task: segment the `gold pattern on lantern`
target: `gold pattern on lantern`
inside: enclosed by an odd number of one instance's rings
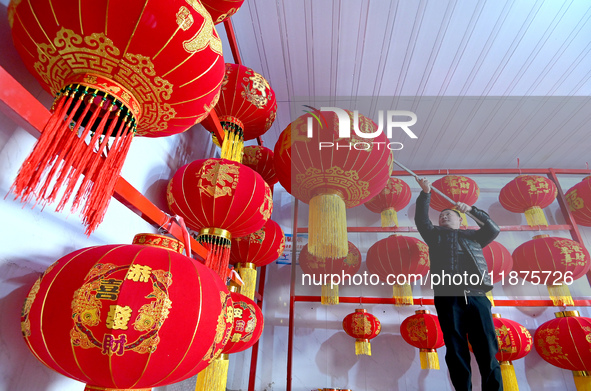
[[[571,240],[557,240],[553,242],[553,246],[560,249],[560,253],[564,257],[560,260],[560,264],[567,266],[585,266],[586,264],[585,256],[580,246],[575,242]]]
[[[21,319],[22,317],[21,326],[21,330],[24,338],[31,336],[31,328],[30,324],[29,315],[32,305],[39,291],[41,282],[43,276],[39,277],[30,290],[24,303],[21,313]]]
[[[429,250],[428,245],[420,241],[416,243],[419,250],[420,255],[419,256],[419,260],[418,264],[421,265],[429,265],[430,263],[429,254]]]
[[[338,189],[339,192],[345,195],[343,199],[347,208],[358,205],[361,200],[369,196],[369,182],[359,180],[359,172],[355,170],[344,171],[341,167],[334,166],[323,171],[314,167],[308,167],[305,173],[296,174],[296,185],[293,190],[297,199],[311,199],[314,194],[319,189]]]
[[[248,165],[256,165],[262,158],[262,153],[260,148],[246,148],[244,149],[243,158],[243,164]]]
[[[190,39],[183,42],[183,48],[189,53],[195,53],[203,50],[209,47],[214,52],[222,56],[222,45],[221,40],[215,33],[214,24],[209,13],[199,0],[186,0],[187,3],[198,13],[204,18],[204,23],[196,34]]]
[[[410,319],[407,324],[407,329],[409,338],[413,341],[427,341],[427,329],[424,318],[420,317],[416,317]]]
[[[202,170],[196,174],[199,178],[199,190],[215,198],[225,196],[229,196],[231,197],[238,184],[239,165],[230,164],[221,164],[215,160],[210,159],[204,163]]]
[[[531,194],[543,193],[547,194],[550,193],[550,189],[545,179],[540,177],[523,176],[519,178],[528,185],[528,193]]]
[[[352,329],[352,333],[356,335],[368,335],[372,332],[371,328],[372,324],[363,314],[354,314],[352,318],[352,323],[351,325]]]
[[[189,10],[189,9],[182,5],[176,15],[176,22],[179,27],[184,31],[188,30],[193,24],[194,23],[194,19]]]
[[[265,186],[265,193],[264,200],[262,204],[259,209],[259,213],[262,215],[264,220],[267,221],[270,217],[272,213],[273,207],[273,200],[272,195],[270,189],[266,184]]]
[[[570,211],[576,211],[576,210],[584,208],[584,202],[583,198],[579,197],[577,194],[577,189],[575,189],[566,194],[566,199],[569,206]]]
[[[128,330],[128,323],[131,317],[132,311],[131,307],[127,306],[114,305],[110,305],[110,309],[107,315],[106,324],[106,328],[111,329],[124,330]]]
[[[559,326],[555,329],[549,329],[545,328],[539,331],[540,338],[538,340],[538,345],[541,350],[541,354],[546,360],[550,360],[559,362],[562,360],[568,360],[568,354],[563,353],[558,337],[559,333]]]
[[[243,84],[243,90],[240,95],[259,109],[264,108],[267,104],[269,100],[270,87],[268,81],[255,71],[249,70],[253,73],[249,75],[248,80],[248,84]],[[247,74],[251,73],[247,71]]]

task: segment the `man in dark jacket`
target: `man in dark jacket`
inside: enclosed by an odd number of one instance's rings
[[[425,178],[417,179],[422,191],[417,199],[416,207],[415,222],[420,234],[429,247],[431,277],[435,295],[434,302],[442,329],[447,352],[445,357],[451,380],[456,391],[468,391],[472,389],[471,380],[470,354],[468,344],[469,339],[480,370],[483,391],[498,391],[503,389],[500,366],[494,355],[498,352],[498,345],[491,312],[491,304],[485,293],[493,288],[482,249],[498,236],[500,229],[490,218],[486,212],[461,202],[455,207],[461,212],[469,212],[482,223],[479,230],[460,230],[461,216],[456,210],[447,209],[441,212],[438,227],[432,224],[428,215],[431,192],[430,182]]]

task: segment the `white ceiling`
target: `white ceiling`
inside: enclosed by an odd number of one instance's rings
[[[297,116],[303,113],[302,102],[318,106],[340,105],[342,99],[365,97],[354,107],[377,122],[377,110],[411,110],[417,114],[418,122],[411,129],[419,136],[415,141],[399,132],[390,140],[404,143],[404,148],[395,154],[398,160],[415,169],[486,168],[515,168],[519,157],[523,168],[583,168],[591,158],[588,154],[591,119],[591,0],[401,0],[246,0],[243,6],[232,19],[243,64],[252,68],[267,78],[276,94],[279,108],[276,122],[263,137],[264,144],[272,148],[281,132],[293,118],[289,107],[292,102]],[[226,62],[233,62],[229,48],[225,45]],[[217,30],[224,36],[221,24]]]

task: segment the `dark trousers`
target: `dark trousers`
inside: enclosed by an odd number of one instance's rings
[[[442,331],[447,352],[445,357],[451,380],[456,391],[472,391],[471,377],[470,354],[468,344],[468,338],[477,362],[482,379],[482,391],[499,391],[503,390],[501,370],[495,355],[498,351],[498,344],[491,312],[491,304],[488,298],[483,296],[436,296],[434,301]]]

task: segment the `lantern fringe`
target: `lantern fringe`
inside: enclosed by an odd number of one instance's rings
[[[412,287],[408,284],[399,285],[397,284],[393,284],[393,297],[395,306],[405,306],[414,304],[412,293]]]
[[[549,226],[547,221],[544,213],[542,209],[538,206],[534,206],[524,211],[527,222],[529,226]]]
[[[496,306],[495,305],[494,298],[492,292],[493,291],[490,291],[486,292],[486,295],[490,302],[492,307]]]
[[[126,156],[133,134],[129,127],[129,110],[126,121],[120,119],[120,115],[125,106],[112,97],[105,93],[99,106],[95,106],[94,110],[82,128],[83,123],[99,91],[74,84],[63,89],[55,102],[55,108],[38,141],[33,150],[23,164],[10,190],[25,203],[33,198],[44,207],[48,204],[54,202],[61,192],[61,198],[55,210],[62,211],[77,189],[71,209],[74,213],[83,203],[83,208],[81,212],[86,229],[86,234],[90,235],[102,221]],[[111,164],[105,165],[106,161],[102,155],[117,126],[117,136],[112,145],[125,144],[126,148],[111,148],[109,155]],[[107,129],[110,112],[116,110],[118,110]],[[94,131],[87,145],[85,139]],[[107,109],[103,109],[103,104],[109,100]],[[80,186],[76,187],[82,176],[84,177]],[[73,120],[75,115],[79,115],[74,124]]]
[[[503,361],[499,362],[500,365],[503,384],[503,391],[518,391],[519,389],[517,380],[513,364],[509,361]]]
[[[220,119],[220,123],[224,132],[224,139],[221,148],[221,158],[226,159],[240,163],[242,163],[244,142],[244,134],[243,132],[244,126],[240,120],[231,116],[222,116]],[[219,143],[218,137],[213,136],[215,140]]]
[[[322,285],[321,290],[321,304],[326,305],[335,305],[339,304],[339,285],[330,283],[326,285]]]
[[[361,339],[357,339],[355,342],[355,351],[356,355],[366,355],[371,356],[371,345],[369,341],[370,340]]]
[[[549,294],[554,306],[575,306],[567,284],[558,284],[556,285],[548,285],[547,287]]]
[[[382,211],[381,214],[381,226],[384,227],[397,227],[398,225],[397,212],[394,208],[389,208],[387,209]]]
[[[316,257],[325,259],[330,258],[342,258],[347,256],[348,252],[347,227],[346,216],[346,207],[344,201],[340,195],[334,194],[320,194],[315,196],[310,200],[309,207],[309,234],[308,251]]]
[[[239,263],[237,266],[238,272],[243,281],[243,285],[241,286],[240,293],[252,300],[254,299],[255,292],[256,288],[257,276],[257,271],[256,266],[252,263],[244,263],[246,264]]]
[[[224,354],[214,360],[203,370],[198,375],[195,391],[225,391],[226,389],[229,364],[228,355]]]
[[[583,371],[573,371],[574,381],[577,391],[591,391],[591,375],[589,372]]]
[[[209,233],[205,234],[200,234],[196,240],[205,247],[208,251],[205,261],[205,265],[211,269],[219,275],[221,279],[225,281],[230,257],[230,252],[231,240],[225,237]]]
[[[420,349],[420,357],[421,369],[434,369],[439,370],[440,366],[437,351],[434,349]]]

